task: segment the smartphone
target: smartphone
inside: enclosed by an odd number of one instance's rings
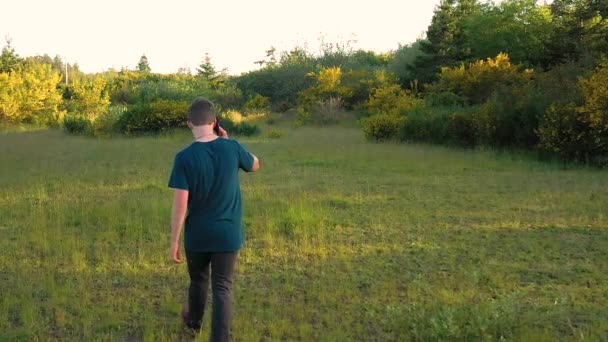
[[[213,130],[219,137],[220,132],[219,131],[220,124],[219,123],[219,118],[216,118],[215,124],[214,125]]]

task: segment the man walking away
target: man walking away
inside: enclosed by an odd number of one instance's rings
[[[185,324],[191,329],[200,330],[203,316],[206,308],[210,269],[213,301],[211,341],[229,341],[232,314],[232,287],[236,258],[243,243],[242,206],[239,179],[239,169],[249,172],[255,172],[260,168],[258,158],[248,152],[235,140],[229,139],[226,131],[217,124],[217,120],[212,103],[204,98],[199,98],[192,103],[188,115],[188,126],[192,131],[195,141],[176,155],[168,186],[175,189],[172,215],[171,256],[175,263],[183,263],[180,248],[180,239],[182,227],[185,221],[184,243],[190,282],[188,294],[188,304],[182,313]]]

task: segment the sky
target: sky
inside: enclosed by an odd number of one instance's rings
[[[39,54],[60,55],[72,63],[77,62],[84,72],[98,72],[113,68],[134,68],[142,54],[147,55],[153,72],[166,73],[176,72],[182,66],[194,71],[208,52],[217,68],[227,68],[229,73],[236,74],[258,68],[254,62],[264,58],[266,50],[273,46],[282,51],[306,43],[311,50],[317,52],[319,47],[319,37],[324,36],[327,42],[355,40],[354,48],[384,52],[395,49],[401,44],[411,43],[423,35],[431,20],[434,8],[441,0],[378,0],[372,1],[316,0],[298,1],[282,0],[229,0],[207,1],[181,0],[161,1],[121,0],[90,1],[86,0],[2,0],[0,16],[0,39],[10,35],[12,45],[22,57]]]

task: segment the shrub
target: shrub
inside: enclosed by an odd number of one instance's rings
[[[50,64],[28,63],[23,66],[9,73],[0,73],[0,120],[16,123],[30,123],[48,125],[53,125],[62,121],[65,112],[59,109],[63,99],[58,87],[61,80],[61,75],[53,70]]]
[[[267,121],[265,121],[267,125],[275,125],[277,122],[277,118],[273,116],[269,116],[266,120]]]
[[[129,107],[121,116],[115,125],[121,133],[134,134],[159,133],[178,128],[183,128],[187,127],[187,114],[189,107],[189,103],[184,101],[174,101],[162,100],[147,104],[139,104]]]
[[[77,115],[68,115],[63,119],[63,124],[65,131],[71,134],[78,135],[91,135],[93,132],[93,125],[90,119],[86,117]]]
[[[401,132],[401,139],[407,141],[417,141],[433,143],[448,143],[452,140],[450,136],[450,116],[456,111],[462,110],[458,107],[436,107],[432,108],[423,108],[413,111],[408,115]]]
[[[276,104],[277,105],[271,106],[273,107],[273,111],[281,113],[283,113],[287,111],[292,108],[292,107],[288,101],[281,101]]]
[[[232,121],[229,117],[221,116],[220,121],[221,126],[231,135],[242,136],[251,136],[260,134],[261,130],[257,125],[250,124],[245,121],[237,122]]]
[[[279,139],[283,136],[283,132],[278,130],[272,130],[267,134],[268,138],[273,139]]]
[[[247,101],[244,107],[247,114],[267,113],[270,108],[270,103],[269,98],[258,94]]]
[[[105,90],[107,82],[104,77],[94,77],[96,78],[84,79],[80,79],[73,83],[71,88],[73,109],[79,114],[94,120],[98,116],[102,115],[106,113],[110,104],[109,94],[107,94]]]
[[[570,103],[566,105],[552,105],[542,119],[538,131],[541,149],[554,153],[564,159],[604,165],[608,164],[608,65],[601,65],[594,74],[579,81],[579,91],[583,98],[582,104]]]
[[[246,122],[240,122],[242,123],[235,124],[231,130],[230,132],[232,135],[243,136],[250,136],[259,135],[261,131],[259,127],[256,125],[250,124]]]
[[[245,97],[240,89],[235,86],[231,84],[227,84],[220,87],[214,90],[214,92],[210,94],[209,98],[213,101],[216,108],[221,109],[235,109],[243,107]],[[190,101],[196,97],[197,96],[190,98]]]
[[[531,80],[533,73],[531,70],[520,71],[519,67],[512,64],[508,55],[500,53],[496,58],[490,58],[472,63],[467,66],[463,66],[453,68],[445,67],[441,69],[438,82],[432,85],[429,90],[432,94],[448,93],[447,98],[457,99],[451,94],[454,94],[461,98],[468,104],[482,104],[489,100],[499,87],[510,86],[522,86]]]
[[[399,139],[406,121],[406,117],[383,113],[381,114],[376,114],[362,120],[362,124],[365,137],[369,140],[381,141],[382,140],[392,140]]]
[[[451,91],[444,91],[440,92],[433,92],[428,94],[425,99],[426,103],[431,106],[463,106],[466,101],[460,96]]]
[[[397,84],[392,84],[390,85],[374,90],[375,91],[366,104],[366,107],[369,112],[373,114],[382,114],[405,115],[423,105],[423,101],[412,96]]]
[[[249,136],[256,135],[260,133],[260,129],[257,125],[249,124],[244,116],[239,112],[235,110],[229,110],[219,115],[220,125],[231,135],[236,135]]]
[[[106,137],[110,136],[115,133],[119,133],[117,125],[122,115],[127,111],[127,107],[123,106],[113,106],[104,114],[96,118],[93,124],[93,135],[100,137]]]
[[[232,124],[237,124],[242,122],[246,120],[245,119],[244,115],[240,112],[236,110],[227,110],[220,114],[220,117],[223,123],[225,120],[229,120]]]
[[[315,82],[312,79],[305,76],[314,68],[312,64],[305,57],[300,63],[285,63],[281,65],[268,66],[262,69],[253,71],[243,74],[235,79],[238,88],[247,96],[254,96],[257,94],[268,97],[273,104],[286,103],[289,108],[295,105],[297,101],[299,93],[308,88]]]
[[[473,120],[471,116],[465,113],[459,112],[455,112],[450,116],[449,120],[448,133],[451,139],[452,143],[462,146],[471,147],[477,145],[477,136],[476,131]]]
[[[295,124],[296,128],[297,127],[308,124],[312,121],[312,115],[310,111],[308,110],[303,106],[299,106],[297,109]]]

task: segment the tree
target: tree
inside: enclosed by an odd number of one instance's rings
[[[15,51],[11,44],[13,40],[7,36],[5,38],[6,44],[2,50],[2,54],[0,56],[0,73],[6,72],[10,72],[17,68],[23,61]]]
[[[471,48],[471,53],[475,59],[484,59],[496,56],[500,53],[508,53],[515,64],[522,64],[527,66],[546,65],[547,56],[546,45],[550,39],[553,27],[550,9],[544,5],[538,5],[536,0],[506,0],[498,4],[488,3],[481,6],[480,11],[471,16],[464,21],[464,31],[466,39]]]
[[[213,87],[218,87],[224,84],[226,80],[226,69],[224,69],[220,72],[218,72],[212,62],[210,55],[206,53],[202,63],[201,63],[197,69],[198,76],[209,82]]]
[[[151,67],[150,67],[148,59],[146,55],[142,55],[139,62],[137,66],[137,71],[144,73],[150,73],[151,71]]]
[[[426,40],[421,41],[420,49],[424,53],[417,57],[415,63],[410,69],[414,77],[423,83],[428,83],[435,80],[441,67],[445,66],[450,67],[456,66],[460,64],[472,61],[471,49],[467,42],[463,30],[463,25],[465,20],[479,11],[481,6],[478,0],[442,0],[436,9],[430,25],[427,30]]]
[[[567,61],[579,61],[582,57],[590,55],[597,58],[602,56],[608,54],[608,3],[604,0],[555,0],[551,5],[551,9],[555,23],[555,30],[550,40],[549,47],[550,56],[552,64],[558,64]]]
[[[411,69],[418,57],[422,54],[421,47],[421,40],[417,40],[416,42],[406,45],[399,45],[399,47],[393,54],[392,58],[388,65],[388,70],[396,76],[402,87],[409,87],[411,82],[413,82],[415,78]]]
[[[59,108],[62,102],[62,97],[58,87],[62,77],[56,72],[52,70],[52,66],[47,64],[31,63],[27,63],[9,73],[0,73],[0,120],[5,120],[11,122],[19,122],[49,124],[54,124],[60,121],[64,113]]]
[[[270,49],[265,51],[266,53],[265,59],[264,59],[254,62],[254,64],[258,64],[261,68],[265,65],[268,67],[273,67],[277,65],[276,51],[277,51],[275,47],[273,46],[272,45]]]

